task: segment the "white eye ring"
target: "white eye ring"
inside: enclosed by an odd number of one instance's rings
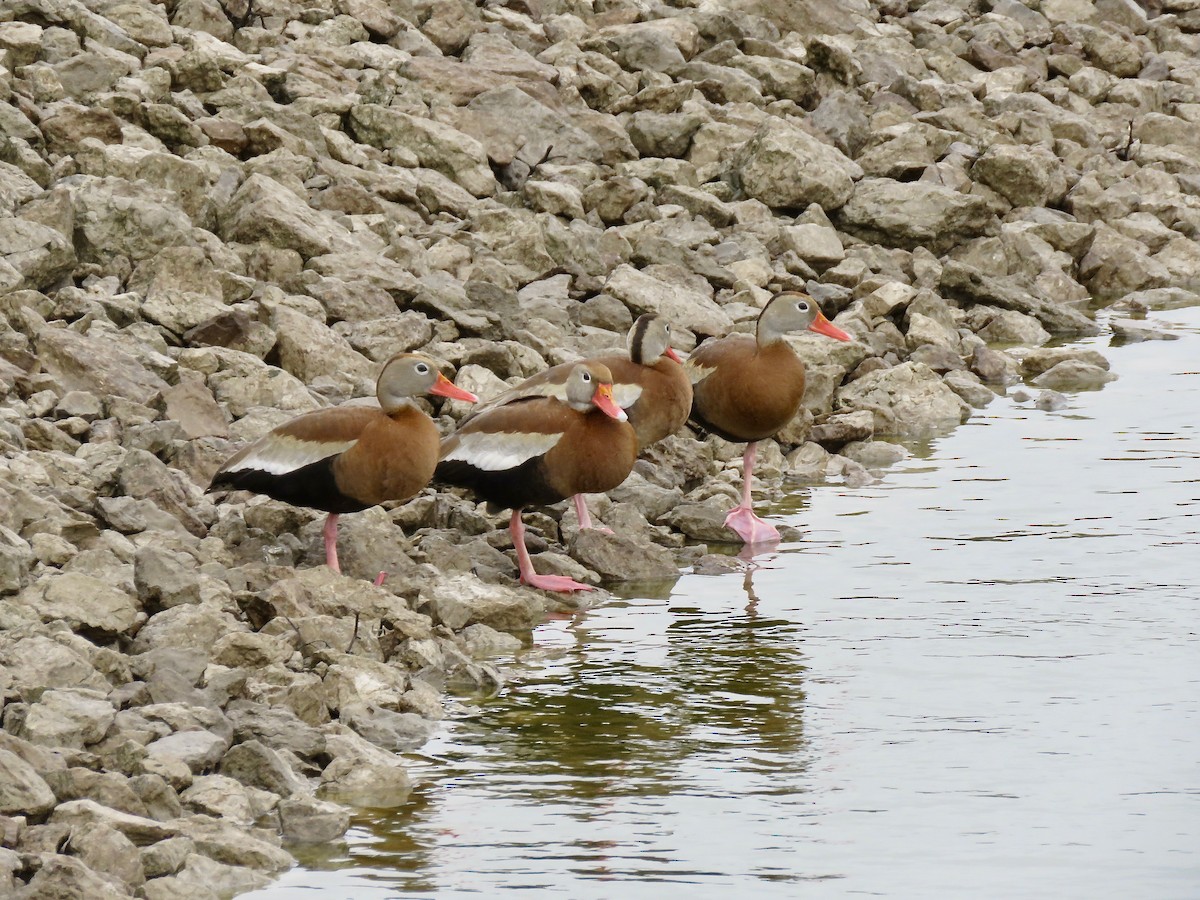
[[[590,373],[584,371],[582,374],[582,379],[585,383],[591,381],[592,377]]]
[[[427,374],[430,370],[428,365],[424,363],[418,363],[416,366],[416,372],[420,374]]]
[[[806,301],[798,301],[797,305],[797,309],[802,312],[806,312],[810,309]]]

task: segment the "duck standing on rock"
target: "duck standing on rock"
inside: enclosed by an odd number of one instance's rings
[[[735,334],[704,342],[691,353],[685,365],[694,388],[691,419],[706,430],[732,442],[748,442],[743,459],[744,471],[741,503],[727,515],[724,524],[749,544],[779,540],[777,529],[754,514],[751,495],[752,476],[758,441],[773,436],[797,414],[804,394],[805,366],[784,338],[787,332],[809,330],[844,342],[853,339],[823,315],[813,298],[798,292],[784,292],[771,299],[759,315],[755,336]]]
[[[293,505],[309,507],[329,513],[323,532],[328,566],[340,573],[337,551],[337,524],[340,513],[357,512],[387,501],[406,500],[431,481],[439,454],[439,432],[431,419],[413,401],[414,396],[435,395],[477,403],[477,396],[454,385],[440,372],[432,357],[406,352],[387,360],[376,383],[379,408],[351,405],[315,410],[286,422],[232,456],[214,476],[208,490],[228,489],[253,491]],[[375,584],[381,584],[386,573],[381,573]]]
[[[594,589],[565,576],[541,575],[535,572],[526,546],[521,513],[525,506],[552,504],[581,493],[606,491],[620,485],[632,469],[638,453],[638,438],[626,415],[614,399],[613,376],[607,367],[593,361],[572,364],[564,384],[564,397],[531,395],[492,407],[467,420],[443,442],[435,479],[468,488],[494,506],[511,508],[510,530],[517,555],[521,582],[536,588],[562,592]]]
[[[657,315],[648,313],[640,316],[634,323],[627,337],[628,355],[616,353],[587,358],[584,362],[600,364],[610,371],[612,378],[612,393],[616,404],[624,410],[636,434],[640,450],[678,431],[688,419],[692,402],[692,385],[682,365],[683,361],[672,347],[669,323]],[[495,408],[533,397],[552,397],[565,402],[568,382],[577,362],[558,365],[537,374],[489,401],[470,413],[464,423]],[[584,495],[577,493],[572,497],[581,529],[593,528]]]

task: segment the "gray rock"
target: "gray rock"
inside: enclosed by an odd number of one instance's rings
[[[143,817],[136,816],[103,806],[91,800],[84,799],[70,801],[60,804],[49,819],[53,823],[60,823],[76,827],[86,827],[103,824],[115,829],[137,846],[145,846],[173,836],[175,832],[175,827]]]
[[[723,524],[728,510],[707,503],[685,502],[677,506],[663,518],[664,522],[692,539],[710,542],[733,542],[737,540],[736,535]]]
[[[1066,347],[1054,347],[1035,350],[1023,356],[1021,360],[1021,372],[1028,377],[1034,377],[1041,374],[1061,362],[1068,360],[1077,360],[1107,370],[1110,366],[1109,362],[1098,350]]]
[[[1067,306],[1043,300],[1030,294],[1015,284],[983,274],[978,269],[952,259],[944,265],[940,286],[947,296],[1021,312],[1035,316],[1051,334],[1098,334],[1099,328],[1083,314]]]
[[[513,633],[526,633],[542,621],[544,614],[541,598],[528,591],[488,584],[471,575],[464,574],[439,578],[421,587],[419,604],[427,604],[434,621],[455,630],[460,630],[470,624],[480,622],[498,630]]]
[[[1050,339],[1050,335],[1033,316],[1011,310],[1004,310],[991,319],[978,333],[979,337],[991,343],[1019,344],[1042,345]]]
[[[350,811],[342,806],[310,797],[291,797],[280,802],[279,811],[281,830],[285,840],[295,844],[325,844],[341,838],[350,826]]]
[[[837,410],[868,410],[874,414],[876,434],[919,435],[942,430],[962,422],[970,414],[970,407],[960,398],[928,367],[912,362],[871,373],[839,389],[834,403]]]
[[[63,620],[75,629],[82,629],[112,635],[129,632],[139,621],[140,610],[135,597],[113,587],[101,579],[82,574],[65,573],[46,579],[39,608],[44,621]]]
[[[432,730],[431,722],[414,713],[403,713],[369,704],[358,703],[342,707],[340,711],[340,720],[369,741],[389,751],[406,751],[418,747],[428,739]]]
[[[597,572],[606,581],[633,581],[675,579],[680,571],[670,552],[663,548],[619,533],[609,534],[593,529],[579,531],[570,543],[570,555],[588,568]]]
[[[911,453],[905,448],[897,444],[884,441],[867,440],[850,442],[841,448],[840,454],[869,469],[885,468],[909,457]]]
[[[829,212],[847,203],[855,189],[854,181],[863,176],[861,168],[837,149],[780,119],[771,118],[766,120],[733,158],[732,164],[745,194],[774,208],[803,208],[814,202]]]
[[[44,634],[14,629],[6,632],[0,632],[0,661],[11,683],[11,688],[28,701],[38,700],[46,690],[81,688],[97,691],[111,690],[109,682],[96,670],[87,654],[71,644],[52,639]]]
[[[627,305],[634,314],[655,313],[674,323],[687,323],[687,327],[694,332],[712,335],[724,334],[733,328],[732,319],[713,299],[685,284],[668,282],[628,265],[623,264],[614,269],[604,285],[606,291]]]
[[[16,533],[0,524],[0,595],[16,593],[28,582],[31,569],[35,560],[35,555],[32,547]]]
[[[295,250],[304,257],[313,257],[339,250],[351,250],[354,246],[354,238],[348,231],[331,218],[312,209],[289,189],[266,175],[252,174],[241,186],[221,213],[221,234],[226,240],[247,243],[263,242],[277,247]]]
[[[19,736],[33,743],[53,747],[71,747],[79,749],[102,740],[113,723],[115,711],[112,705],[101,693],[77,688],[68,690],[49,690],[44,692],[36,703],[31,704],[17,732]]]
[[[1003,196],[1014,206],[1058,206],[1068,187],[1063,165],[1055,155],[1044,147],[993,144],[973,163],[972,172],[974,177]]]
[[[1090,390],[1099,389],[1105,384],[1116,379],[1116,375],[1099,366],[1077,359],[1067,359],[1057,363],[1039,375],[1032,379],[1032,383],[1040,387],[1056,391],[1071,390]]]
[[[327,800],[348,805],[378,808],[393,808],[401,806],[408,802],[411,791],[411,783],[403,767],[394,764],[359,762],[343,756],[333,760],[322,773],[318,795]]]
[[[203,730],[175,732],[148,744],[145,749],[148,757],[164,757],[180,760],[194,773],[200,773],[212,770],[221,760],[231,743],[228,739]]]
[[[138,632],[132,647],[134,653],[143,653],[161,647],[169,647],[178,652],[190,649],[206,652],[220,637],[229,632],[246,630],[246,626],[224,611],[206,606],[189,604],[170,608],[154,614]]]
[[[187,857],[184,867],[175,875],[148,881],[143,889],[149,900],[203,900],[210,898],[230,898],[239,894],[265,887],[272,879],[270,875],[245,866],[225,864],[195,852]]]
[[[232,778],[222,775],[204,775],[194,779],[191,785],[180,794],[180,799],[191,810],[223,819],[234,824],[250,826],[279,805],[280,797],[272,792],[248,786]]]
[[[0,218],[0,261],[12,276],[8,281],[8,289],[29,289],[38,290],[50,288],[73,269],[77,260],[70,239],[58,230],[39,223],[20,218]]]
[[[385,149],[401,148],[415,155],[421,166],[438,171],[477,197],[491,196],[496,190],[496,181],[488,165],[487,155],[478,141],[447,125],[432,119],[414,116],[393,108],[371,104],[359,104],[350,110],[350,125],[354,136],[362,142]]]
[[[146,878],[155,879],[174,874],[184,866],[188,856],[194,852],[195,844],[189,837],[175,837],[163,840],[144,848],[140,852],[141,863]]]
[[[108,824],[97,822],[88,827],[73,830],[70,841],[70,850],[92,871],[112,879],[127,892],[133,893],[144,883],[146,878],[137,848],[125,835]]]
[[[1069,403],[1066,397],[1057,391],[1051,390],[1041,391],[1035,401],[1035,407],[1040,410],[1047,411],[1057,411],[1068,407]]]
[[[145,367],[133,357],[110,342],[62,328],[46,327],[36,333],[35,342],[39,361],[44,369],[55,377],[64,389],[92,392],[105,396],[113,395],[144,404],[152,403],[168,386],[166,382]]]
[[[826,447],[837,447],[847,443],[869,441],[874,435],[875,419],[874,414],[866,409],[852,412],[831,415],[822,424],[814,426],[809,433],[809,439]]]
[[[1018,364],[1012,357],[1002,351],[991,348],[981,346],[975,348],[970,359],[970,370],[986,383],[1003,385],[1018,380]]]
[[[179,205],[177,195],[142,181],[128,181],[124,178],[80,176],[69,185],[77,237],[75,247],[81,261],[106,266],[117,256],[135,263],[152,257],[167,247],[196,245],[193,223]]]
[[[473,658],[480,659],[499,657],[510,657],[521,650],[525,644],[515,636],[492,628],[482,623],[475,623],[464,628],[461,633],[468,652]]]
[[[47,783],[28,762],[6,749],[0,748],[0,814],[7,815],[20,814],[39,819],[51,811],[57,802],[54,794]]]
[[[132,895],[127,891],[117,887],[106,877],[91,870],[83,861],[71,856],[46,854],[41,866],[25,888],[16,896],[22,898],[86,898],[90,900],[128,900]]]
[[[134,558],[134,580],[139,601],[148,609],[155,611],[183,604],[199,603],[201,598],[200,580],[196,567],[195,559],[185,554],[179,553],[148,544],[137,551]]]
[[[117,772],[98,772],[77,766],[48,772],[45,776],[59,802],[89,798],[103,806],[138,816],[147,816],[147,808],[133,788],[129,779]]]
[[[956,394],[973,407],[981,408],[989,404],[997,395],[982,383],[981,378],[973,372],[961,371],[952,371],[943,376],[943,380]]]
[[[998,222],[984,199],[929,182],[900,182],[889,179],[877,178],[861,180],[835,217],[839,227],[865,240],[908,249],[922,246],[936,253],[943,253],[964,239],[989,233],[998,229]]]
[[[279,752],[268,747],[255,740],[250,740],[235,745],[227,751],[220,765],[220,773],[237,780],[249,786],[269,791],[282,797],[309,793],[308,787],[291,769]]]

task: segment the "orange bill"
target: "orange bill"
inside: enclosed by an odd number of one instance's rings
[[[854,339],[845,332],[833,324],[821,313],[818,311],[816,317],[809,327],[810,331],[816,332],[841,341],[850,341]]]
[[[626,421],[628,416],[617,404],[613,396],[612,384],[600,384],[597,389],[592,399],[595,406],[611,417],[619,421]]]
[[[439,373],[438,377],[433,387],[429,389],[430,394],[464,401],[475,404],[479,399],[476,395],[453,384],[444,375]]]

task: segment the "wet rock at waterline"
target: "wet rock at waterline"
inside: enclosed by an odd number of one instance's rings
[[[377,367],[397,351],[425,350],[484,399],[552,364],[622,346],[636,316],[655,311],[671,321],[678,350],[732,330],[747,332],[774,291],[807,290],[854,340],[790,337],[809,370],[802,413],[760,447],[755,493],[761,504],[789,483],[867,485],[904,457],[889,440],[948,429],[1024,381],[1032,407],[1056,411],[1115,377],[1101,351],[1050,344],[1110,327],[1125,342],[1173,337],[1141,315],[1195,302],[1200,270],[1194,101],[1200,40],[1184,6],[1153,17],[1127,6],[994,4],[989,10],[727,3],[651,9],[620,0],[602,10],[345,2],[331,19],[286,5],[246,27],[228,3],[9,4],[0,11],[0,683],[3,695],[0,887],[37,896],[229,897],[263,884],[288,863],[287,844],[339,840],[349,806],[406,804],[412,783],[394,751],[418,747],[437,727],[444,689],[489,693],[546,614],[603,600],[550,597],[519,587],[506,522],[471,500],[429,487],[412,500],[342,518],[343,578],[323,567],[322,515],[261,498],[204,495],[210,476],[236,449],[296,414],[347,401],[372,403]],[[567,503],[526,513],[536,569],[599,584],[720,568],[699,546],[733,541],[724,516],[738,500],[742,447],[687,429],[647,449],[625,485],[588,503],[615,535],[579,531]],[[1100,326],[1086,313],[1090,296],[1117,303],[1126,318]],[[444,434],[467,412],[463,403],[431,405]]]

